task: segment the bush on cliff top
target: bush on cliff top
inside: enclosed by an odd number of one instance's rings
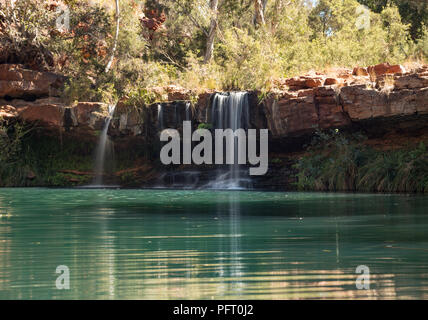
[[[330,66],[342,66],[369,65],[382,62],[399,63],[411,57],[427,57],[426,42],[426,29],[411,35],[422,35],[414,40],[409,36],[413,25],[403,23],[397,7],[386,5],[369,13],[370,23],[369,28],[358,28],[363,13],[357,10],[359,3],[355,0],[319,0],[314,7],[302,0],[284,1],[268,1],[264,10],[265,24],[255,23],[252,1],[239,1],[226,0],[221,2],[216,16],[217,27],[214,40],[213,59],[204,61],[208,35],[214,13],[209,9],[208,2],[200,0],[152,1],[139,2],[132,0],[120,0],[120,31],[112,69],[106,75],[105,70],[113,48],[116,23],[114,6],[108,1],[68,0],[64,2],[70,7],[70,29],[64,33],[55,29],[56,7],[51,5],[41,6],[36,0],[17,0],[14,8],[0,11],[0,40],[6,43],[12,43],[20,48],[27,45],[38,49],[44,60],[54,59],[46,64],[63,73],[71,77],[64,96],[70,101],[79,100],[113,100],[126,95],[135,95],[139,88],[148,88],[177,83],[191,89],[214,89],[221,90],[244,89],[269,89],[277,78],[292,76],[310,69],[323,69]],[[34,8],[34,12],[28,12],[28,8]]]

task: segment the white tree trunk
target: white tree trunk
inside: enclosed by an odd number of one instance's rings
[[[119,0],[116,0],[116,30],[113,48],[111,54],[110,58],[107,65],[105,69],[105,73],[107,73],[110,71],[112,64],[114,60],[115,53],[117,48],[118,39],[120,26],[120,13]]]
[[[210,2],[211,16],[212,14],[211,19],[210,28],[207,40],[206,49],[204,60],[204,64],[209,63],[212,57],[214,48],[214,40],[216,35],[217,29],[217,22],[218,4],[218,0],[211,0]]]
[[[267,1],[265,0],[256,0],[254,1],[255,11],[255,24],[258,25],[265,25],[264,13],[264,9],[266,5]]]

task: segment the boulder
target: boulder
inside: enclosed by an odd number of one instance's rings
[[[289,90],[300,90],[304,89],[315,88],[323,85],[324,83],[324,78],[319,76],[314,75],[316,76],[307,76],[295,77],[287,79],[283,82],[291,89]]]
[[[26,98],[31,97],[31,98],[55,96],[59,96],[60,89],[64,85],[65,77],[51,72],[42,72],[25,69],[21,65],[3,64],[0,67],[0,98],[8,97],[11,98]]]
[[[107,104],[99,102],[80,102],[72,108],[75,116],[77,120],[78,125],[90,126],[91,125],[93,126],[98,116],[93,114],[103,114],[104,118],[108,116],[108,108]]]
[[[4,106],[0,106],[0,120],[3,119],[7,119],[14,118],[17,116],[17,112],[15,107],[8,105],[2,105]]]
[[[326,81],[325,79],[324,85],[336,85],[340,83],[338,79],[334,78],[326,78]]]
[[[379,65],[369,66],[367,70],[370,75],[374,74],[376,76],[380,76],[386,74],[404,74],[406,71],[404,67],[400,65],[391,65],[388,63],[377,64]]]
[[[185,100],[189,100],[190,98],[190,90],[188,90],[179,86],[174,85],[170,85],[166,87],[166,90],[168,94],[168,101]]]
[[[323,79],[319,78],[308,78],[310,79],[306,79],[305,83],[306,87],[310,88],[314,88],[322,86],[324,83]]]
[[[368,76],[369,74],[367,70],[367,68],[361,67],[355,67],[353,70],[352,74],[356,76]]]
[[[18,109],[18,117],[22,120],[26,122],[30,122],[42,126],[60,128],[63,126],[64,108],[60,106],[52,104],[43,105],[20,107]]]
[[[401,76],[395,76],[394,79],[395,88],[398,90],[403,89],[417,89],[424,88],[428,87],[428,75],[413,73],[414,74],[409,74]]]

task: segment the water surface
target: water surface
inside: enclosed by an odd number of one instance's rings
[[[133,190],[4,189],[0,189],[0,299],[22,298],[27,299],[306,299],[340,298],[387,299],[428,298],[428,196],[351,194],[195,191]],[[368,265],[371,275],[370,290],[357,290],[355,283],[357,276],[355,270],[358,265]],[[56,267],[64,264],[70,269],[70,290],[56,290]]]

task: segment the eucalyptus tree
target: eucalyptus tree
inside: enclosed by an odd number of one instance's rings
[[[218,0],[210,0],[210,13],[211,17],[210,22],[210,26],[209,33],[207,39],[205,55],[204,59],[204,63],[208,63],[211,59],[213,54],[214,46],[214,41],[217,31],[218,21],[217,23],[218,15]]]
[[[419,38],[423,35],[424,29],[423,31],[424,26],[428,26],[428,1],[424,0],[358,0],[358,2],[368,7],[372,10],[377,13],[381,13],[386,7],[391,6],[397,6],[400,14],[402,18],[403,22],[410,24],[410,33],[413,39]]]
[[[110,57],[110,58],[105,69],[105,72],[108,73],[111,68],[114,58],[117,46],[119,36],[120,24],[120,11],[119,0],[116,0],[115,2],[116,14],[116,27],[115,38],[112,51]]]

